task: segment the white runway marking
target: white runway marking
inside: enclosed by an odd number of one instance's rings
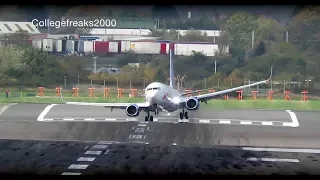
[[[96,144],[98,145],[94,145],[91,149],[107,149],[108,145],[104,145]]]
[[[0,109],[0,116],[2,114],[10,107],[17,104],[18,103],[11,103],[6,105]]]
[[[80,157],[76,160],[79,161],[84,161],[91,162],[95,160],[95,157]]]
[[[46,115],[51,109],[52,108],[56,105],[58,104],[50,104],[52,105],[48,105],[40,114],[37,119],[37,121],[44,121],[44,118]]]
[[[245,124],[248,125],[253,123],[250,121],[241,121],[240,124]]]
[[[118,119],[114,118],[105,118],[105,121],[116,121]]]
[[[44,118],[43,121],[53,121],[55,119],[49,118]]]
[[[273,122],[271,122],[265,121],[267,122],[262,122],[262,125],[273,125]]]
[[[111,141],[101,141],[97,144],[105,144],[103,145],[108,144],[113,144],[115,142]]]
[[[64,172],[60,175],[81,175],[81,173],[71,172]]]
[[[291,148],[293,149],[285,148],[263,148],[247,147],[242,147],[243,150],[254,151],[259,151],[276,152],[282,152],[299,153],[311,153],[320,154],[320,149],[295,149]]]
[[[96,119],[92,118],[86,118],[83,120],[88,121],[94,121]]]
[[[259,161],[274,162],[294,162],[298,163],[300,161],[297,159],[286,159],[270,158],[260,158],[250,157],[252,158],[247,158],[248,161]]]
[[[85,154],[95,155],[99,155],[103,152],[101,151],[86,151]]]
[[[74,121],[74,119],[72,118],[65,118],[62,120],[67,121]]]
[[[108,154],[110,150],[109,149],[103,154]]]
[[[286,110],[287,114],[288,112],[292,120],[292,123],[284,123],[283,126],[298,127],[299,127],[299,123],[295,113],[290,110]]]
[[[199,123],[210,123],[210,120],[199,120]]]
[[[69,166],[68,169],[85,169],[90,165],[78,164],[73,164]]]
[[[229,120],[220,120],[219,123],[222,124],[230,124],[232,122]]]

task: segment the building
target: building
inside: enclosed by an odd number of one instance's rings
[[[36,28],[38,27],[34,26],[31,22],[22,22],[4,21],[0,21],[0,35],[8,34],[12,34],[20,31],[20,32],[24,31],[28,33],[29,34],[40,34],[40,31]]]

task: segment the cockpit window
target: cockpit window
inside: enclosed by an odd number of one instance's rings
[[[160,90],[160,88],[158,87],[154,87],[152,88],[147,88],[146,91],[153,90]]]

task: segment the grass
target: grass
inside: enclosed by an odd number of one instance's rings
[[[270,100],[272,101],[266,100],[210,100],[207,105],[203,103],[201,104],[201,108],[225,109],[281,109],[286,110],[284,109],[297,110],[320,110],[320,100],[300,101],[292,100],[288,101],[280,100]],[[58,104],[63,103],[59,97],[13,97],[9,98],[1,97],[0,100],[0,104],[3,103],[45,103],[47,104],[54,103]],[[80,98],[65,97],[64,100],[67,101],[93,102],[104,102],[108,103],[127,102],[131,102],[133,103],[138,102],[142,102],[145,100],[142,98],[100,98],[78,97]]]

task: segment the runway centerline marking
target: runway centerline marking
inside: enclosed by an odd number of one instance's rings
[[[295,149],[291,148],[293,149],[285,148],[267,148],[251,147],[242,147],[243,150],[252,151],[259,151],[276,152],[282,152],[299,153],[311,153],[320,154],[320,149]]]
[[[81,173],[73,172],[64,172],[60,175],[81,175]]]
[[[37,121],[44,121],[44,118],[46,115],[51,109],[52,108],[56,105],[58,104],[50,104],[52,105],[48,105],[40,114],[37,119]]]
[[[85,154],[95,155],[99,155],[103,152],[101,151],[86,151]]]
[[[90,165],[80,164],[72,164],[67,168],[70,169],[78,169],[76,170],[81,169],[85,169]]]
[[[248,161],[259,161],[274,162],[294,162],[298,163],[300,161],[297,159],[288,159],[272,158],[262,158],[250,157],[252,158],[247,158]]]
[[[79,161],[84,161],[91,162],[95,160],[95,157],[80,157],[76,160]]]

